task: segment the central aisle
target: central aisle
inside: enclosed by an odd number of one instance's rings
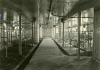
[[[29,63],[24,70],[100,70],[100,64],[91,60],[91,58],[86,57],[82,57],[83,59],[76,61],[78,60],[75,60],[77,56],[66,56],[61,53],[57,46],[53,41],[54,40],[48,39],[44,39],[37,50],[32,58]]]
[[[60,58],[66,57],[58,48],[57,46],[52,39],[48,38],[49,39],[44,39],[40,45],[37,51],[36,51],[34,55],[27,66],[26,66],[25,70],[55,70],[56,68],[55,67],[57,66],[57,69],[60,64],[62,65],[65,61],[63,58],[63,60]]]

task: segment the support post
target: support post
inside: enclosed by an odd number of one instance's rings
[[[40,40],[40,23],[39,25],[39,42]]]
[[[62,47],[64,47],[64,20],[63,23],[63,42]],[[64,1],[63,3],[63,17],[64,15]]]
[[[54,36],[53,36],[55,40],[55,28],[54,26],[53,29],[53,34]]]
[[[3,31],[3,22],[2,24],[3,16],[3,11],[2,4],[2,0],[0,0],[0,19],[1,31],[0,29],[1,33],[1,37],[2,37]],[[3,45],[2,42],[3,44],[2,38],[0,38],[1,40],[1,50],[3,49]]]
[[[38,0],[38,20],[39,18],[38,22],[39,26],[39,31],[38,29],[39,33],[38,31],[39,35],[38,38],[39,36],[39,42],[40,40],[40,0]]]
[[[21,11],[19,14],[19,54],[22,55],[22,43],[21,40],[22,42],[21,35]]]
[[[80,31],[81,19],[81,12],[78,12],[78,54],[77,58],[80,59]]]
[[[35,43],[35,34],[36,26],[35,25],[36,25],[34,21],[34,41]]]
[[[88,51],[90,49],[89,40],[89,31],[87,31],[88,33],[88,40],[87,38],[88,42]]]
[[[8,56],[8,45],[9,44],[8,40],[9,42],[8,37],[8,24],[7,27],[7,41],[6,52],[6,59]]]
[[[32,48],[33,46],[33,21],[32,23]]]
[[[56,39],[56,16],[55,18],[55,41]]]
[[[11,30],[11,47],[12,45],[12,28]]]
[[[6,24],[7,27],[5,29],[6,30],[6,35],[5,35],[6,38],[5,39],[7,40],[7,43],[6,43],[6,59],[8,55],[8,46],[9,46],[9,39],[10,37],[9,37],[10,35],[9,35],[10,31],[9,31],[9,24],[10,24],[10,10],[9,9],[7,9],[7,20],[8,22]],[[7,36],[6,35],[7,35]],[[9,35],[9,36],[8,35]]]
[[[64,21],[63,24],[63,42],[62,47],[64,47]]]
[[[8,31],[9,36],[8,39],[9,39],[9,43],[8,41],[9,45],[11,44],[11,40],[10,39],[11,39],[10,35],[11,31],[10,33],[10,28],[8,26],[9,32]]]
[[[55,40],[55,17],[53,17],[53,36]]]
[[[55,41],[56,39],[56,24],[55,26]]]
[[[58,21],[59,23],[59,41],[61,44],[61,25],[60,16]]]

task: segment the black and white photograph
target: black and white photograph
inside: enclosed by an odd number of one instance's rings
[[[0,70],[100,70],[100,0],[0,0]]]

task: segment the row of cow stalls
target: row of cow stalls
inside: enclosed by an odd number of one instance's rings
[[[93,21],[94,15],[93,8],[86,10],[81,12],[81,19],[80,34],[80,42],[81,48],[88,51],[92,51],[93,43]],[[78,25],[77,21],[78,23],[78,18],[76,17],[78,17],[76,13],[75,15],[68,19],[66,24],[68,24],[68,27],[64,26],[66,27],[65,32],[65,36],[64,34],[65,38],[64,37],[65,41],[71,45],[76,45],[77,47],[78,39]]]
[[[3,12],[0,14],[0,51],[5,50],[5,52],[4,52],[6,57],[8,57],[9,47],[15,47],[16,48],[17,47],[18,49],[19,45],[19,38],[21,37],[21,41],[22,47],[28,45],[26,44],[30,44],[31,47],[31,45],[32,39],[31,41],[32,37],[32,29],[29,27],[33,27],[30,25],[32,25],[30,21],[23,15],[22,14],[20,19],[19,17],[19,13],[10,9],[6,8],[3,7],[1,11]],[[19,22],[21,19],[21,35],[20,33],[21,36],[19,37]],[[27,29],[26,27],[27,25]],[[18,50],[17,48],[16,50]]]
[[[6,2],[10,2],[6,4],[8,5],[6,8],[4,5],[1,5],[2,1],[1,3],[2,0],[0,1],[0,70],[1,70],[11,70],[16,66],[24,59],[25,59],[28,54],[29,54],[31,50],[32,51],[34,47],[38,44],[40,37],[42,37],[42,26],[38,23],[42,23],[41,24],[43,23],[39,21],[42,19],[40,17],[42,16],[39,17],[40,19],[40,20],[35,18],[37,17],[35,16],[33,16],[31,12],[26,10],[27,9],[21,9],[24,7],[20,7],[19,5],[20,9],[15,8],[15,6],[16,4],[9,1],[3,1]],[[14,5],[14,7],[11,7],[12,6]],[[8,7],[9,5],[10,5],[10,7]],[[13,4],[11,5],[9,4]]]
[[[62,22],[58,20],[58,17],[57,20],[55,22],[59,24],[53,28],[55,28],[54,33],[55,33],[55,37],[56,41],[58,41],[61,46],[65,47],[69,46],[67,44],[71,45],[70,46],[70,51],[71,49],[71,48],[76,47],[74,48],[78,48],[77,44],[78,46],[78,13],[75,14],[69,18],[65,21],[64,22],[64,40],[63,37],[63,23]],[[84,51],[88,51],[92,52],[93,48],[93,26],[94,12],[94,8],[92,8],[82,11],[81,12],[81,18],[80,33],[80,48]],[[62,45],[63,43],[63,39],[64,41],[64,46]]]

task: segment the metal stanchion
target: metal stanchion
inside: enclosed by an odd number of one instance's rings
[[[21,32],[21,12],[19,12],[19,54],[22,55],[22,45]]]
[[[63,24],[63,42],[62,47],[64,47],[64,21]]]
[[[33,20],[32,22],[32,48],[33,46]]]
[[[78,57],[76,58],[80,59],[80,31],[81,19],[81,12],[78,12]]]

